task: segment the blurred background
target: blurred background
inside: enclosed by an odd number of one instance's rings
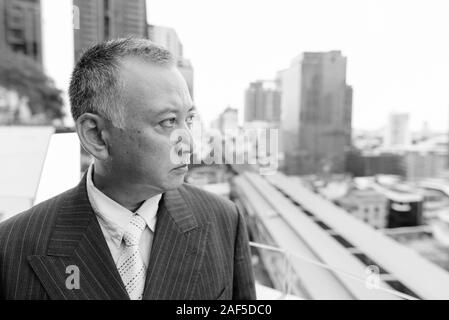
[[[208,1],[204,0],[0,0],[0,222],[76,185],[92,159],[80,146],[70,115],[67,91],[71,72],[82,51],[99,41],[132,35],[150,39],[172,51],[198,110],[193,134],[201,147],[190,167],[185,181],[233,200],[247,219],[259,299],[449,299],[449,41],[449,1],[319,0]],[[250,139],[249,132],[257,132],[255,139]]]

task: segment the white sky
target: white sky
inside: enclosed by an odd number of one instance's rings
[[[192,61],[195,73],[195,101],[205,122],[211,121],[228,105],[239,109],[242,117],[244,98],[244,91],[250,82],[259,79],[272,79],[278,70],[288,67],[294,57],[304,51],[341,50],[348,59],[348,83],[354,87],[354,127],[360,129],[377,129],[386,123],[388,112],[403,111],[411,113],[411,124],[414,129],[420,129],[426,120],[432,130],[448,130],[449,123],[449,0],[229,0],[148,0],[148,23],[175,28],[184,46],[184,55]],[[43,0],[45,22],[49,31],[44,37],[44,50],[53,53],[46,65],[50,73],[63,88],[67,82],[73,57],[70,30],[71,19],[67,17],[70,0]]]
[[[56,86],[64,91],[64,101],[65,101],[68,125],[72,124],[73,122],[70,116],[68,94],[68,90],[71,72],[74,64],[73,24],[72,13],[72,0],[41,0],[42,25],[43,45],[43,63],[45,71],[55,82]]]
[[[354,128],[377,129],[386,123],[388,113],[392,111],[405,111],[411,113],[411,123],[414,128],[421,128],[425,119],[433,130],[446,130],[449,126],[449,0],[400,1],[396,0],[191,0],[148,0],[148,19],[150,23],[174,27],[184,45],[185,56],[191,59],[195,70],[195,100],[205,120],[211,120],[229,104],[243,111],[244,90],[252,80],[273,78],[278,70],[285,68],[295,56],[304,51],[341,50],[348,59],[348,83],[354,87]]]

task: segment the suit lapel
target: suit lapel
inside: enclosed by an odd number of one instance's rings
[[[198,273],[204,254],[208,230],[208,224],[202,225],[198,223],[189,207],[182,196],[180,191],[181,188],[174,190],[165,192],[160,202],[157,217],[157,221],[149,263],[143,299],[195,299],[195,286]]]
[[[51,299],[129,299],[126,291],[94,213],[89,202],[86,189],[86,180],[84,176],[79,185],[68,193],[64,202],[57,214],[56,221],[49,242],[46,255],[36,255],[28,257],[29,263],[49,295]],[[77,276],[79,276],[79,289],[69,285],[76,283]]]

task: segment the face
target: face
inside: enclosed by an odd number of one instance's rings
[[[187,169],[186,160],[190,156],[192,140],[190,134],[190,128],[195,111],[185,80],[176,68],[157,66],[138,59],[128,59],[122,62],[121,77],[124,84],[123,92],[124,116],[124,128],[111,128],[111,142],[109,146],[111,172],[116,175],[120,175],[127,183],[131,183],[143,192],[162,192],[179,187],[183,182]],[[181,131],[182,135],[173,135]]]

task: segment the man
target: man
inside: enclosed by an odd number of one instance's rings
[[[194,114],[194,108],[185,82],[175,65],[169,52],[147,40],[129,38],[114,40],[96,45],[85,52],[75,67],[70,84],[71,109],[81,144],[95,159],[78,186],[11,218],[0,225],[0,297],[6,299],[255,299],[255,288],[244,218],[232,202],[183,183],[187,167],[185,163],[191,152],[191,138],[189,130]]]

